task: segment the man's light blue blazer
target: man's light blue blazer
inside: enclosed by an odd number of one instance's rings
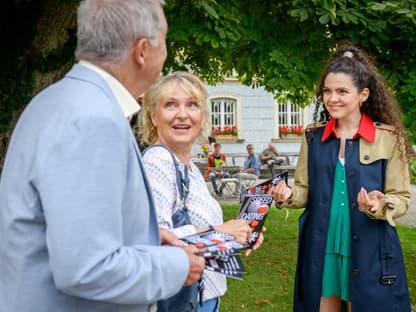
[[[144,173],[139,150],[129,125],[107,84],[96,72],[76,64],[63,79],[44,90],[33,99],[22,115],[13,133],[0,182],[0,312],[30,311],[49,312],[101,312],[148,311],[148,304],[170,296],[179,291],[185,280],[189,269],[189,261],[184,251],[180,248],[160,246],[160,239],[151,191]]]

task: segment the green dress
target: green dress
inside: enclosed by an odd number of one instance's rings
[[[351,238],[350,221],[347,186],[345,176],[345,169],[343,164],[339,159],[337,162],[335,175],[333,195],[331,206],[330,217],[325,254],[323,274],[322,297],[338,296],[343,300],[350,301],[350,282],[351,260]]]

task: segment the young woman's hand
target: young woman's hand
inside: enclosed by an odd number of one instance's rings
[[[282,181],[279,181],[277,185],[272,187],[269,192],[269,194],[273,195],[276,202],[283,202],[290,198],[292,195],[292,189],[286,185],[285,181],[281,180]]]
[[[238,243],[243,244],[250,238],[251,233],[251,229],[250,227],[244,219],[234,219],[226,222],[220,225],[216,225],[215,228],[217,230],[225,233],[230,235],[234,237]]]
[[[368,210],[373,213],[377,211],[379,207],[380,200],[384,198],[384,194],[382,192],[378,191],[374,191],[368,192],[362,186],[361,189],[357,196],[357,201],[359,205],[359,207],[363,210]]]

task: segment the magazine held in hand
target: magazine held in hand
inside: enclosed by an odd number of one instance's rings
[[[273,201],[273,196],[267,194],[271,188],[271,187],[277,185],[282,179],[287,185],[288,175],[288,171],[285,171],[255,186],[242,190],[240,197],[240,209],[237,215],[237,219],[245,219],[252,229],[252,233],[250,239],[246,242],[245,247],[250,248],[255,244],[261,232],[271,205]]]
[[[205,269],[221,273],[229,277],[242,280],[243,276],[246,272],[240,256],[240,251],[250,248],[255,244],[261,232],[273,200],[273,196],[267,194],[272,186],[283,180],[287,183],[288,176],[288,172],[286,171],[255,186],[242,190],[240,197],[240,208],[236,219],[245,219],[252,229],[252,233],[250,239],[244,244],[238,243],[232,236],[214,229],[184,237],[181,240],[188,244],[196,246],[199,250],[198,254],[205,258]]]
[[[286,184],[288,184],[288,171],[283,171],[283,172],[255,186],[244,189],[242,191],[240,195],[240,203],[242,203],[245,196],[250,195],[252,195],[257,194],[255,195],[267,194],[271,187],[277,185],[281,180],[285,181]]]

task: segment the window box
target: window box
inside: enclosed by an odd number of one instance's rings
[[[237,135],[229,134],[217,134],[219,135],[215,135],[216,140],[223,141],[228,141],[233,140],[233,141],[237,140]]]

